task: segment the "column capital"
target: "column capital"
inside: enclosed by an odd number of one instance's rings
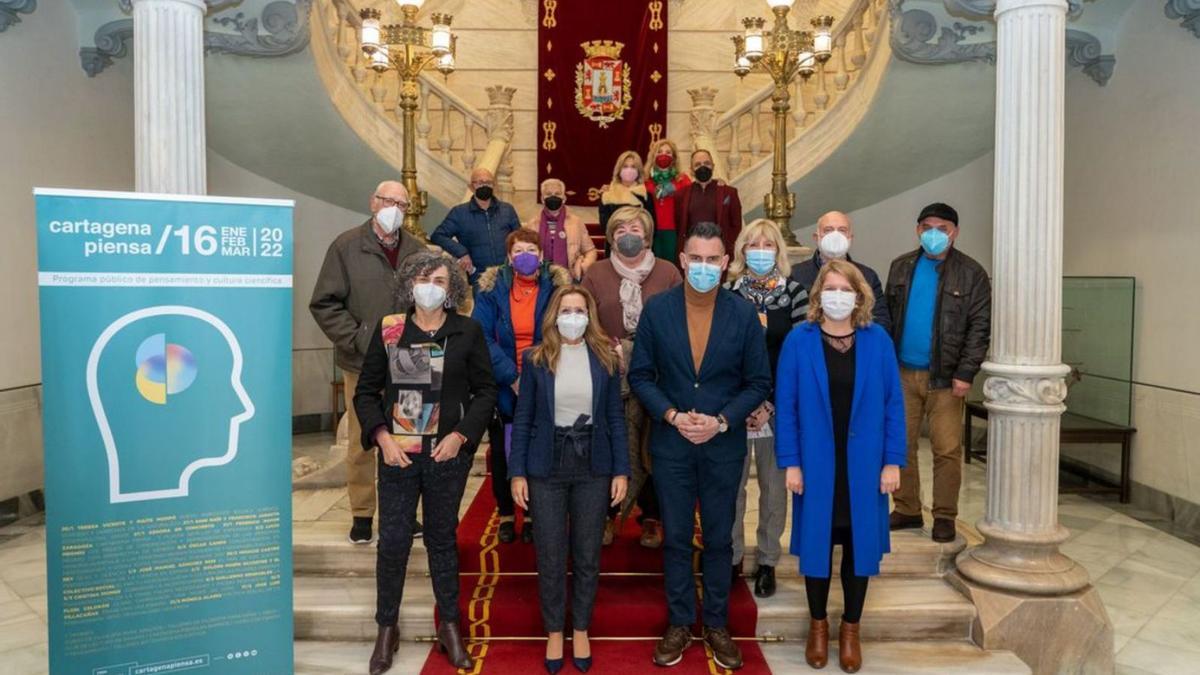
[[[1065,15],[1069,8],[1068,0],[996,0],[995,5],[995,15],[998,17],[1007,12],[1026,9],[1034,9],[1041,8],[1061,10]]]

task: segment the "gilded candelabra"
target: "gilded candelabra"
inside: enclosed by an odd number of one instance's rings
[[[774,85],[772,96],[774,121],[774,150],[771,192],[764,196],[765,215],[779,224],[790,247],[798,244],[789,224],[795,208],[795,195],[788,190],[787,169],[787,115],[790,109],[790,86],[797,74],[806,81],[816,70],[817,65],[828,61],[832,54],[832,29],[834,18],[825,14],[811,19],[812,31],[792,30],[788,23],[788,15],[795,0],[766,0],[775,17],[774,27],[765,31],[766,19],[758,17],[743,18],[744,33],[732,37],[735,48],[735,72],[740,78],[752,72],[764,72],[770,76]]]
[[[405,213],[404,228],[421,242],[428,242],[427,238],[419,222],[428,205],[426,192],[418,188],[415,154],[415,115],[419,105],[420,88],[419,76],[427,68],[432,67],[447,76],[454,70],[457,38],[450,30],[452,17],[448,14],[432,14],[433,27],[427,29],[416,24],[417,15],[424,0],[397,0],[403,15],[403,23],[383,25],[381,10],[367,7],[359,12],[362,20],[360,41],[363,51],[369,59],[372,69],[381,73],[390,69],[395,71],[399,79],[398,107],[401,111],[403,130],[403,156],[401,176],[410,196],[410,204]]]

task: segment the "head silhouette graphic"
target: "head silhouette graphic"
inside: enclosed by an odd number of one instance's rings
[[[191,479],[197,470],[229,464],[237,456],[240,425],[253,417],[256,410],[242,383],[243,355],[238,340],[227,324],[212,314],[186,305],[146,307],[126,314],[110,324],[95,341],[87,361],[86,383],[91,408],[104,445],[108,471],[110,503],[145,501],[188,496]]]

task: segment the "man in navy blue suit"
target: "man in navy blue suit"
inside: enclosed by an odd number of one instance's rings
[[[639,324],[627,380],[653,421],[651,451],[664,528],[664,574],[670,626],[655,648],[654,662],[662,667],[677,664],[692,641],[691,627],[696,621],[696,602],[692,563],[693,513],[698,499],[703,533],[703,636],[719,665],[731,669],[742,667],[742,657],[727,628],[732,562],[732,530],[741,471],[746,452],[746,418],[768,397],[772,384],[762,325],[754,308],[739,296],[718,287],[729,260],[718,225],[700,222],[691,228],[679,260],[688,283],[647,300]]]

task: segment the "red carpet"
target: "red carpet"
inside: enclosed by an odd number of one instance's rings
[[[489,477],[483,484],[459,525],[458,536],[461,569],[463,626],[477,667],[470,673],[534,675],[543,671],[544,643],[538,597],[534,546],[519,543],[499,544],[496,534],[498,523]],[[639,546],[640,526],[630,517],[612,545],[603,549],[600,581],[590,633],[595,662],[591,672],[601,674],[647,673],[656,670],[651,661],[654,642],[667,626],[668,618],[661,573],[661,552]],[[730,598],[729,629],[736,638],[754,638],[757,610],[747,583],[735,582]],[[700,673],[718,675],[725,672],[707,656],[703,643],[696,642],[686,653],[683,662],[669,670],[673,673]],[[739,673],[757,674],[770,672],[756,642],[739,639],[746,665]],[[455,672],[435,647],[422,668],[423,675]],[[568,641],[564,672],[573,672]]]

